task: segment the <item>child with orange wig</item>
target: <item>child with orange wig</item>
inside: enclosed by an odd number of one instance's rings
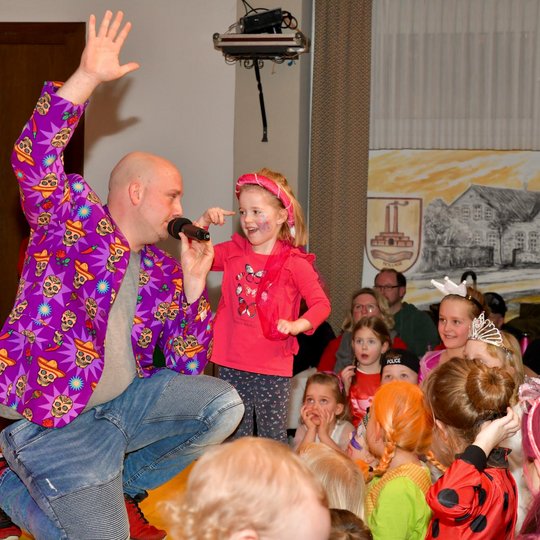
[[[430,472],[418,457],[429,452],[433,420],[431,413],[425,403],[423,392],[418,386],[408,382],[394,381],[380,387],[375,394],[370,412],[367,428],[367,440],[370,452],[379,458],[379,464],[373,473],[375,477],[370,483],[366,503],[366,520],[375,540],[397,539],[423,540],[431,517],[431,513],[424,497],[431,485]]]

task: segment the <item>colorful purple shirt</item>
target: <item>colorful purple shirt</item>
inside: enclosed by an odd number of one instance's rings
[[[103,372],[105,338],[110,310],[125,274],[130,254],[128,242],[98,197],[81,176],[64,173],[62,153],[87,105],[74,105],[56,95],[57,83],[46,83],[32,116],[15,145],[11,163],[20,186],[22,207],[32,231],[14,306],[0,333],[0,403],[16,410],[29,420],[46,427],[62,427],[82,412]],[[145,246],[141,252],[138,298],[131,337],[137,372],[140,377],[149,377],[158,369],[153,366],[153,352],[157,345],[163,351],[167,368],[194,376],[202,372],[210,354],[212,334],[212,318],[206,293],[190,306],[185,300],[181,268],[177,261],[154,246]]]

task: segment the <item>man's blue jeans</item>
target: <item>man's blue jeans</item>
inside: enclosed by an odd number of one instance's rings
[[[16,523],[28,530],[39,540],[73,539],[78,540],[125,540],[130,536],[123,494],[136,495],[165,483],[201,455],[208,446],[219,444],[233,432],[243,415],[244,407],[235,389],[225,381],[207,376],[184,376],[164,368],[150,378],[134,380],[125,392],[110,402],[94,407],[61,429],[47,429],[23,420],[9,426],[0,434],[0,446],[13,472],[8,470],[0,479],[0,505]]]

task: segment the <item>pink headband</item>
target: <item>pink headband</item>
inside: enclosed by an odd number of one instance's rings
[[[238,178],[235,190],[237,198],[239,197],[241,187],[245,185],[257,185],[265,189],[270,192],[280,200],[287,212],[288,217],[287,222],[291,231],[291,234],[294,238],[294,228],[295,222],[292,202],[289,196],[281,187],[278,183],[262,175],[254,173],[248,173],[250,174],[245,174]]]

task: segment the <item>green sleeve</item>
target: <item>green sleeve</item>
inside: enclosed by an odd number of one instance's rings
[[[374,540],[424,540],[431,516],[431,512],[424,495],[417,485],[406,477],[391,480],[382,490],[379,495],[376,507],[368,519],[368,525],[372,533]]]

